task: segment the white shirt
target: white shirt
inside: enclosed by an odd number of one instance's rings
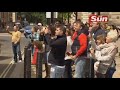
[[[71,36],[67,36],[67,47],[66,52],[70,52],[71,53],[72,52],[71,47],[73,43]],[[67,55],[66,54],[65,60],[70,59],[71,59],[71,57]]]

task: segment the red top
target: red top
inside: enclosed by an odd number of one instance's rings
[[[35,48],[34,54],[32,62],[32,64],[36,64],[37,62],[37,56],[38,48]]]
[[[86,35],[83,33],[81,33],[78,38],[78,39],[80,43],[80,48],[77,52],[76,55],[77,57],[80,56],[84,51],[85,53],[85,51],[87,47],[87,35]],[[73,42],[74,40],[77,36],[77,32],[74,32],[73,36],[72,37]]]

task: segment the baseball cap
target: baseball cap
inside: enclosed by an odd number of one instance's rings
[[[40,26],[43,24],[39,23],[37,24]]]

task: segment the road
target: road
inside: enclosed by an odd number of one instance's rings
[[[11,35],[10,35],[6,33],[0,33],[0,43],[2,44],[1,48],[0,59],[0,78],[23,78],[24,74],[24,65],[23,61],[21,62],[16,64],[12,64],[11,62],[13,59],[13,53],[11,43]],[[25,45],[27,45],[28,41],[27,40],[24,36],[25,35],[22,35],[21,42],[21,51],[23,56],[23,53]]]

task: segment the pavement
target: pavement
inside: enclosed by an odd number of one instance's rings
[[[24,78],[24,61],[14,64],[12,64],[13,56],[13,54],[11,42],[11,35],[10,35],[7,33],[0,33],[0,40],[1,46],[0,61],[0,78]],[[27,40],[22,33],[21,44],[20,42],[21,46],[21,51],[23,55],[24,48],[27,44]],[[24,60],[24,55],[23,58]]]
[[[31,78],[36,78],[36,65],[31,65]],[[43,63],[42,68],[42,72],[43,70],[42,74],[42,78],[45,78],[46,75],[45,70],[45,65]]]
[[[24,71],[23,73],[24,69],[24,63],[22,62],[20,63],[18,63],[15,67],[14,71],[12,73],[9,78],[24,78]],[[18,71],[19,69],[19,73]],[[20,68],[21,68],[21,69],[20,70]]]

